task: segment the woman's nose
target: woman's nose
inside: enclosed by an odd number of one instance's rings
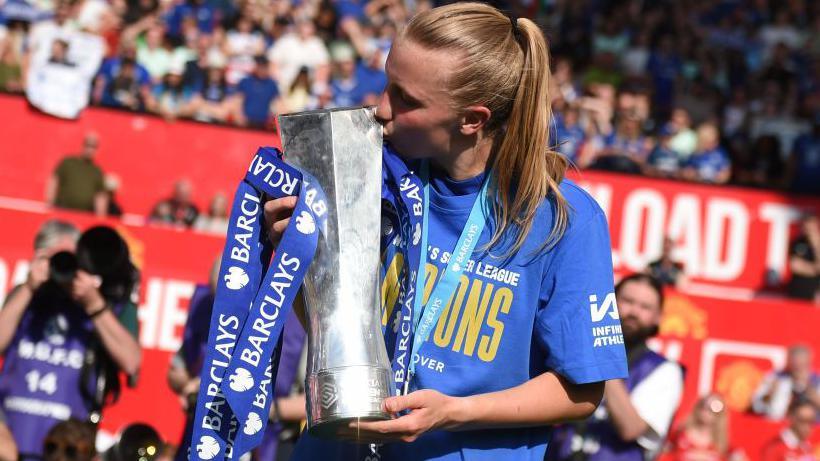
[[[376,119],[379,123],[383,125],[392,119],[392,109],[390,105],[389,99],[387,95],[387,92],[383,92],[381,96],[378,104],[375,110],[375,115]]]

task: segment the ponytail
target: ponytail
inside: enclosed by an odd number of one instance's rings
[[[491,246],[497,242],[509,227],[514,226],[518,230],[512,252],[521,247],[532,226],[534,216],[542,198],[549,197],[555,202],[556,210],[553,226],[543,245],[551,247],[561,238],[567,226],[568,218],[566,201],[558,187],[563,179],[568,163],[564,157],[549,149],[549,125],[551,118],[551,107],[549,93],[549,63],[547,46],[539,27],[529,19],[522,18],[515,21],[520,37],[518,41],[524,56],[519,81],[499,147],[493,161],[497,189],[495,193],[498,206],[493,208],[498,226],[490,242]]]
[[[551,200],[555,209],[553,225],[543,245],[546,249],[555,246],[568,226],[568,204],[558,188],[569,164],[564,157],[549,149],[549,125],[551,118],[549,87],[550,70],[547,44],[539,27],[529,19],[512,20],[491,6],[478,3],[456,3],[424,12],[414,17],[403,32],[402,37],[431,50],[449,50],[461,55],[462,61],[450,78],[448,91],[453,96],[454,110],[481,103],[493,113],[484,130],[495,140],[490,160],[494,177],[494,188],[488,191],[492,200],[496,227],[488,246],[493,247],[510,233],[515,237],[509,254],[520,249],[531,229],[537,209],[544,198]]]

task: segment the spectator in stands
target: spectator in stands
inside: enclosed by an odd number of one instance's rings
[[[706,122],[698,127],[698,145],[696,150],[688,160],[682,172],[683,178],[693,181],[708,183],[722,184],[727,182],[731,175],[731,164],[727,153],[720,147],[718,130],[715,124],[710,122]]]
[[[186,441],[190,439],[195,408],[196,396],[200,389],[200,374],[207,344],[210,320],[217,287],[220,262],[218,258],[212,267],[208,285],[198,285],[191,298],[189,311],[183,332],[183,341],[179,351],[172,358],[172,362],[167,374],[167,382],[173,392],[178,395],[183,409],[186,413],[186,423],[180,447],[187,446]],[[254,450],[254,459],[267,460],[276,460],[277,445],[283,428],[282,424],[287,421],[297,421],[305,419],[305,409],[304,396],[294,398],[288,397],[296,375],[305,343],[305,333],[295,313],[291,311],[286,320],[283,333],[283,340],[278,371],[273,392],[275,401],[271,407],[270,419],[262,444]],[[188,460],[186,450],[177,450],[175,460],[180,461]]]
[[[640,173],[653,146],[652,140],[641,133],[641,122],[635,113],[622,114],[615,131],[599,140],[601,147],[595,160],[590,168],[629,173]]]
[[[227,234],[229,213],[228,202],[225,194],[221,192],[217,192],[213,197],[209,205],[208,212],[204,214],[200,214],[195,221],[193,227],[199,231],[223,235]]]
[[[790,405],[788,413],[789,426],[782,431],[779,435],[764,446],[761,453],[760,461],[816,461],[815,452],[811,444],[810,439],[813,430],[817,425],[818,411],[815,405],[807,401],[797,400]]]
[[[255,58],[255,65],[253,73],[241,81],[237,87],[237,91],[232,97],[232,109],[237,125],[257,128],[264,128],[268,126],[272,109],[277,113],[280,102],[279,98],[280,94],[278,86],[274,80],[270,78],[267,58],[260,55]]]
[[[586,138],[586,134],[580,122],[580,117],[579,110],[575,107],[570,107],[555,116],[554,121],[556,128],[556,149],[574,164],[578,161],[581,150]]]
[[[14,20],[9,20],[5,26],[0,26],[3,33],[0,34],[0,90],[15,92],[20,92],[24,89],[23,72],[23,63],[27,48],[30,23],[25,20],[16,19]]]
[[[789,189],[793,192],[816,196],[820,195],[820,111],[813,119],[812,131],[799,137],[795,142],[789,160],[789,165],[787,178]]]
[[[307,71],[307,79],[311,80],[317,87],[315,92],[321,92],[328,83],[330,72],[328,51],[323,41],[316,34],[316,28],[313,21],[309,17],[296,17],[295,31],[287,33],[274,43],[267,53],[268,58],[275,71],[277,82],[281,88],[291,88],[303,70]],[[315,89],[311,88],[307,89],[312,93]]]
[[[372,99],[374,95],[380,94],[384,86],[379,87],[378,75],[374,75],[364,66],[357,67],[355,49],[348,43],[340,42],[331,46],[331,54],[334,68],[333,77],[330,83],[333,105],[337,107],[353,107],[363,105],[368,98]]]
[[[172,54],[166,46],[165,41],[165,27],[161,22],[157,21],[153,23],[149,23],[146,30],[133,29],[129,32],[133,33],[137,44],[136,49],[136,62],[145,69],[150,77],[153,84],[158,84],[169,71],[173,63]],[[144,35],[143,39],[137,41],[137,35]],[[124,35],[125,39],[130,39],[130,36]]]
[[[94,461],[97,454],[95,445],[96,433],[95,427],[88,423],[73,418],[55,425],[47,434],[43,444],[43,461]]]
[[[820,221],[817,216],[812,213],[806,213],[801,222],[801,234],[791,242],[789,253],[789,268],[791,272],[791,278],[788,284],[788,294],[791,298],[820,301]]]
[[[658,333],[663,303],[663,288],[659,281],[647,274],[633,274],[621,280],[615,288],[616,303],[620,318],[629,367],[629,376],[626,381],[612,380],[606,382],[604,397],[601,404],[592,417],[581,423],[555,429],[547,460],[566,460],[585,459],[593,461],[614,459],[641,461],[654,458],[661,449],[682,396],[683,374],[680,366],[649,349],[646,341]],[[591,302],[597,302],[597,308],[607,313],[609,299],[595,299]]]
[[[644,166],[643,171],[646,175],[651,176],[665,178],[676,178],[680,175],[681,161],[680,156],[672,147],[672,133],[668,124],[662,127],[658,134],[658,141],[650,153]]]
[[[710,394],[698,400],[691,413],[684,421],[680,428],[671,435],[663,456],[663,461],[722,461],[730,458],[729,421],[725,403],[718,395]]]
[[[785,417],[790,404],[796,401],[810,401],[820,408],[820,376],[812,370],[812,350],[806,345],[794,345],[789,348],[787,364],[784,370],[774,371],[767,375],[755,392],[752,401],[752,411],[773,420],[780,420]]]
[[[193,113],[193,108],[191,104],[193,93],[192,89],[184,85],[183,74],[183,68],[174,65],[162,79],[161,83],[155,86],[153,93],[153,97],[155,104],[153,111],[163,117],[167,120],[172,121],[179,117],[184,117]]]
[[[692,128],[692,122],[689,113],[684,109],[679,107],[673,110],[670,121],[664,126],[672,136],[669,142],[670,148],[677,153],[681,162],[684,163],[695,151],[697,147],[698,137],[697,133]]]
[[[0,377],[0,401],[22,456],[41,456],[47,433],[59,422],[73,416],[83,421],[97,422],[101,411],[112,395],[118,394],[121,371],[133,378],[138,372],[141,363],[136,306],[130,299],[138,275],[130,260],[127,243],[110,227],[94,227],[84,232],[77,242],[75,253],[65,252],[54,253],[49,260],[50,268],[47,274],[33,267],[27,282],[14,290],[8,297],[0,313],[0,350],[4,355],[4,365]],[[35,243],[38,253],[51,254],[77,230],[66,224],[47,223],[36,236]]]
[[[149,218],[152,223],[168,224],[176,226],[187,227],[191,227],[199,215],[199,211],[195,204],[191,201],[192,193],[192,185],[188,180],[182,179],[175,183],[172,196],[156,204]]]
[[[253,72],[256,65],[254,57],[262,55],[265,50],[265,42],[261,33],[255,29],[255,25],[252,19],[247,15],[243,14],[238,19],[236,29],[229,30],[226,35],[225,48],[228,60],[227,75],[227,79],[230,83],[235,84],[241,81]]]
[[[189,87],[197,90],[202,88],[206,81],[208,69],[212,67],[224,67],[225,63],[222,54],[215,54],[210,52],[213,41],[212,36],[206,35],[199,35],[196,40],[195,47],[191,52],[184,64],[183,80],[185,85]]]
[[[310,78],[310,74],[307,67],[303,67],[297,75],[284,97],[282,103],[284,112],[297,112],[318,107],[318,98],[312,94],[313,84]]]
[[[231,109],[230,98],[234,93],[234,89],[226,83],[224,68],[219,66],[212,66],[206,69],[206,73],[202,82],[193,87],[194,90],[189,103],[190,112],[196,120],[211,122],[227,122]]]
[[[685,275],[682,264],[672,259],[672,252],[674,248],[674,242],[672,238],[667,236],[663,239],[662,252],[659,258],[648,265],[647,272],[660,282],[661,284],[675,287],[679,287],[685,283]]]
[[[185,0],[174,5],[163,18],[168,27],[167,34],[169,38],[176,44],[182,43],[185,24],[190,23],[195,25],[196,30],[204,34],[209,34],[213,32],[216,25],[220,19],[212,6],[204,0]]]
[[[99,216],[105,216],[108,208],[108,197],[105,191],[102,171],[98,165],[93,162],[97,151],[99,142],[98,137],[95,133],[90,132],[85,135],[82,150],[79,154],[65,157],[58,165],[47,183],[46,192],[46,203],[61,208],[93,212]]]
[[[151,91],[151,80],[148,71],[136,62],[136,52],[133,45],[125,43],[122,47],[121,53],[117,56],[104,61],[95,80],[92,97],[95,104],[106,106],[126,109],[134,111],[143,111],[154,107]]]
[[[12,435],[7,425],[7,420],[1,408],[0,411],[0,461],[18,461],[18,456],[17,447]]]

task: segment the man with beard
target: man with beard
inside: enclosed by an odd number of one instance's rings
[[[683,373],[680,366],[648,348],[647,340],[657,334],[662,313],[663,295],[661,283],[649,274],[634,274],[621,280],[615,287],[615,295],[629,367],[629,377],[625,380],[610,380],[606,382],[604,397],[601,404],[592,417],[584,421],[563,427],[554,433],[547,460],[636,461],[654,459],[662,447],[675,412],[680,402],[683,389]]]

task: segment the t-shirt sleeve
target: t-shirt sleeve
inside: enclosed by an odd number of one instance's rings
[[[546,270],[541,289],[539,310],[536,315],[535,336],[544,353],[546,367],[558,373],[573,383],[580,384],[627,377],[627,368],[620,323],[615,299],[610,241],[606,218],[598,206],[587,196],[584,203],[572,204],[570,208],[577,208],[578,212],[571,212],[569,225],[563,236],[554,249],[555,255]]]
[[[665,362],[659,366],[634,388],[630,395],[630,399],[638,414],[648,424],[648,430],[636,440],[644,448],[650,451],[656,451],[660,449],[668,431],[673,417],[681,399],[683,382],[683,375],[680,366],[672,362]]]
[[[135,339],[139,340],[139,328],[137,312],[137,308],[135,304],[128,302],[119,314],[118,319],[123,326]]]

